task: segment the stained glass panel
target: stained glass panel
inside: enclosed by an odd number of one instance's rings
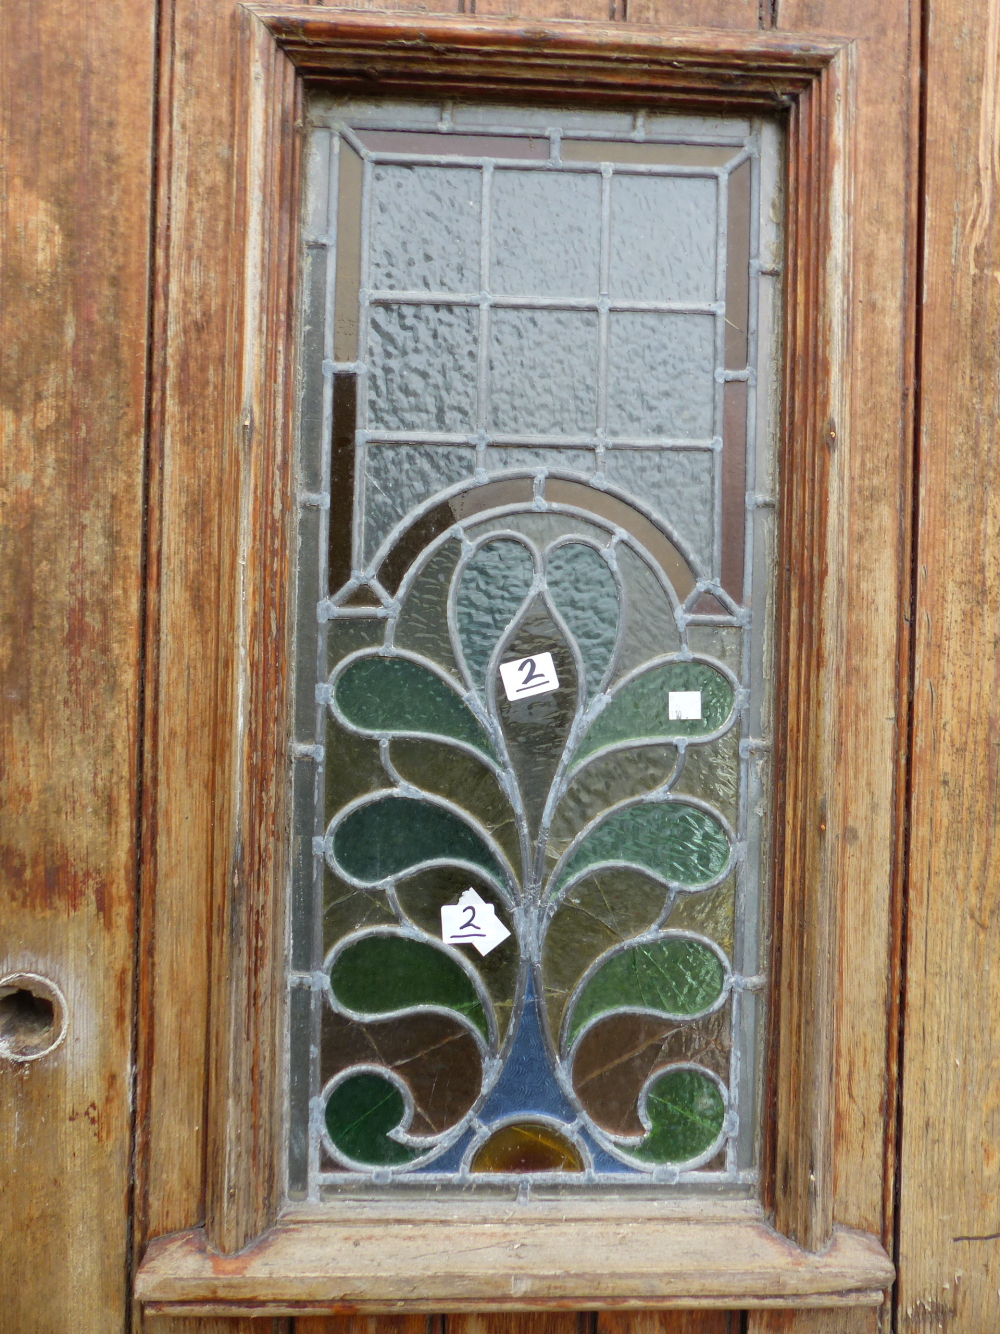
[[[648,113],[363,102],[317,94],[310,101],[303,272],[299,552],[289,1013],[289,1193],[303,1199],[360,1189],[570,1190],[597,1185],[750,1191],[756,1178],[762,912],[766,865],[768,679],[774,350],[757,338],[761,292],[773,311],[780,257],[777,201],[763,193],[761,160],[780,151],[770,123]]]

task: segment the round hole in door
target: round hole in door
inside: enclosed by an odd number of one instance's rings
[[[59,1045],[65,1035],[66,1025],[66,1003],[62,992],[54,983],[38,974],[26,973],[9,974],[0,979],[0,1058],[16,1062],[32,1061],[47,1055]]]

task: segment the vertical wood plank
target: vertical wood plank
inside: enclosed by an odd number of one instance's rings
[[[678,1310],[670,1312],[642,1311],[627,1313],[603,1312],[597,1313],[595,1334],[739,1334],[741,1319],[739,1312],[717,1311]]]
[[[443,1334],[589,1334],[591,1317],[584,1313],[540,1312],[536,1313],[456,1315],[445,1316]]]
[[[333,1317],[299,1317],[294,1322],[294,1334],[439,1334],[440,1320],[434,1317],[385,1315],[375,1317],[355,1316]]]
[[[995,1028],[1000,1007],[1000,918],[997,889],[1000,758],[1000,430],[1000,2],[991,0],[971,6],[928,0],[924,301],[922,319],[911,844],[903,1069],[899,1236],[900,1278],[897,1317],[899,1334],[975,1334],[1000,1327],[1000,1049]]]
[[[13,1334],[107,1334],[126,1328],[136,815],[139,735],[144,432],[155,8],[151,0],[110,0],[98,7],[48,0],[0,7],[0,207],[3,238],[0,313],[0,576],[2,704],[0,723],[0,974],[23,969],[51,978],[67,997],[67,1038],[52,1055],[21,1066],[0,1059],[0,1326]]]

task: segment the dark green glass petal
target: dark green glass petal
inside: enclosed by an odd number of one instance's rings
[[[727,864],[730,852],[728,837],[718,820],[699,808],[676,801],[639,803],[615,812],[585,838],[568,860],[559,879],[560,885],[588,867],[604,864],[626,863],[643,867],[667,880],[688,888],[708,883],[721,873]]]
[[[396,1085],[372,1072],[360,1072],[343,1080],[333,1091],[327,1101],[325,1114],[327,1129],[333,1143],[348,1156],[356,1161],[374,1166],[393,1166],[408,1163],[416,1156],[416,1151],[387,1137],[387,1132],[398,1127],[403,1120],[405,1109],[403,1097]]]
[[[660,1163],[682,1162],[698,1156],[710,1147],[721,1132],[725,1114],[723,1098],[715,1081],[696,1069],[682,1068],[666,1072],[650,1086],[645,1108],[651,1125],[651,1131],[633,1153],[638,1159]]]
[[[333,842],[334,857],[341,868],[357,880],[373,884],[434,859],[471,862],[502,881],[499,868],[482,840],[459,816],[447,809],[417,798],[390,796],[376,799],[353,810],[336,829]]]
[[[431,671],[407,658],[374,655],[357,659],[346,668],[335,684],[335,699],[347,721],[365,732],[424,733],[464,742],[485,754],[490,754],[488,743],[479,725],[459,696]]]
[[[584,757],[611,744],[648,738],[662,741],[674,737],[695,737],[716,731],[728,718],[733,708],[734,694],[730,683],[722,674],[703,663],[689,661],[668,663],[651,669],[624,685],[594,721],[574,756],[574,764],[578,764]],[[701,691],[702,718],[698,720],[669,720],[668,715],[669,692]]]
[[[711,1006],[721,996],[725,980],[725,970],[717,954],[701,941],[687,937],[667,937],[634,945],[609,958],[584,986],[574,1008],[567,1036],[570,1046],[579,1031],[593,1017],[619,1007],[638,1009],[674,1016],[697,1014]]]
[[[456,603],[458,631],[463,653],[473,682],[480,688],[484,685],[487,665],[497,642],[518,611],[528,592],[533,576],[531,557],[525,547],[511,540],[498,539],[481,547],[465,567],[460,582]]]
[[[362,1014],[380,1014],[409,1009],[422,1005],[435,1005],[464,1014],[488,1040],[488,1026],[482,1004],[468,975],[450,956],[430,943],[394,934],[378,934],[363,937],[346,947],[337,957],[330,971],[331,986],[336,999],[349,1010]]]
[[[571,543],[557,548],[549,558],[546,575],[547,586],[554,605],[566,623],[580,650],[585,668],[588,691],[592,696],[598,690],[615,645],[619,611],[616,585],[608,565],[596,550],[581,543]]]

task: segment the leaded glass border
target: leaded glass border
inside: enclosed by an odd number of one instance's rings
[[[777,131],[766,121],[460,106],[316,102],[312,104],[304,259],[305,319],[302,382],[295,796],[295,841],[290,988],[290,1192],[318,1198],[325,1190],[370,1185],[538,1187],[597,1184],[748,1188],[754,1184],[759,1020],[762,823],[768,796],[767,601],[774,488],[769,457],[774,390],[768,371],[775,333]],[[579,1157],[576,1171],[476,1174],[471,1170],[486,1136],[481,1113],[502,1077],[504,1051],[490,1023],[478,1041],[486,1073],[482,1095],[415,1169],[355,1164],[330,1142],[322,1110],[351,1073],[385,1078],[386,1068],[361,1062],[321,1079],[321,1020],[334,1006],[329,973],[346,946],[323,950],[323,897],[341,814],[329,821],[324,797],[333,756],[325,744],[330,717],[337,719],[336,686],[350,661],[407,662],[443,682],[440,662],[396,648],[393,642],[409,591],[440,549],[458,540],[466,566],[479,546],[503,540],[528,553],[536,595],[546,592],[543,564],[562,545],[588,546],[606,566],[621,600],[617,554],[630,552],[647,572],[656,571],[678,636],[676,650],[645,660],[646,671],[704,668],[732,687],[731,718],[699,742],[738,733],[739,796],[724,868],[696,888],[666,885],[669,894],[697,896],[734,870],[736,928],[730,960],[707,935],[703,947],[719,956],[725,983],[711,1012],[728,1007],[731,1041],[726,1078],[714,1074],[725,1116],[710,1148],[681,1162],[642,1166],[585,1118],[539,1105],[489,1113],[494,1131],[519,1118],[561,1133]],[[594,298],[491,293],[491,199],[494,181],[505,172],[595,180],[600,193],[599,292]],[[371,288],[373,186],[378,169],[417,166],[479,174],[479,291]],[[712,300],[614,299],[610,289],[612,190],[616,180],[647,179],[707,182],[717,198]],[[593,430],[507,430],[490,415],[492,320],[507,310],[589,318],[596,326]],[[712,327],[713,380],[709,431],[623,433],[614,417],[612,317],[700,317]],[[477,343],[466,427],[428,430],[407,420],[390,423],[364,386],[381,372],[371,361],[372,311],[466,311],[465,326]],[[708,541],[683,531],[683,521],[620,482],[655,476],[653,466],[690,458],[708,462],[712,522]],[[410,462],[431,456],[437,465],[430,491],[372,528],[368,498],[386,477],[371,467],[385,449]],[[746,325],[742,344],[726,322],[735,300],[726,227],[734,174],[742,167],[747,186]],[[491,137],[490,155],[406,153],[371,136],[419,133]],[[624,158],[631,149],[721,150],[725,165],[590,161],[581,155],[597,140]],[[359,927],[353,939],[406,938],[451,957],[476,990],[476,969],[409,918],[395,901],[396,926]],[[392,727],[375,736],[387,784],[383,801],[404,800],[407,784],[392,762],[393,741],[425,734]],[[538,940],[525,951],[507,1030],[534,1013],[531,987],[541,960]],[[359,226],[343,228],[344,146],[361,163]],[[338,234],[357,250],[357,321],[343,320],[344,259],[337,271]],[[566,516],[578,526],[543,548],[516,526],[532,515]],[[518,902],[517,883],[492,882],[502,906],[547,920],[538,875],[527,901]],[[466,670],[464,704],[501,750],[495,698],[478,700]],[[371,638],[330,673],[329,637],[339,625]],[[563,635],[580,685],[588,671],[571,630],[550,602],[551,621]],[[349,550],[331,514],[349,487],[354,497]],[[504,141],[545,144],[543,158],[496,157]],[[476,498],[498,484],[520,491],[518,500],[478,509]],[[456,604],[457,571],[447,615],[451,644],[462,661]],[[653,929],[657,945],[699,934],[670,932],[666,907]],[[622,647],[617,643],[595,689],[599,700],[613,679]],[[740,642],[730,661],[703,648],[728,634]],[[621,522],[598,511],[627,506],[645,542]],[[724,548],[723,533],[733,531],[734,496],[743,538]],[[593,967],[577,981],[565,1021],[592,977]],[[409,1123],[407,1082],[391,1074]],[[429,538],[444,506],[450,509],[449,525]],[[491,766],[500,781],[511,768],[494,755]],[[666,734],[620,743],[645,749]],[[678,1079],[698,1062],[671,1062]],[[659,805],[673,806],[668,774]],[[588,716],[581,686],[577,723]],[[544,1050],[548,1035],[539,1016],[538,1041]],[[585,540],[582,524],[606,535]],[[406,1125],[393,1142],[406,1147]]]

